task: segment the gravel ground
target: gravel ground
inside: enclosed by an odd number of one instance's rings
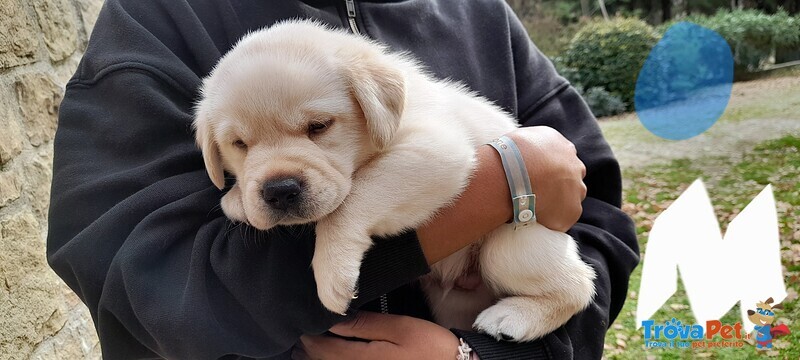
[[[734,84],[728,108],[722,118],[706,132],[691,139],[680,141],[664,140],[648,132],[641,124],[635,114],[626,114],[601,120],[601,127],[605,135],[623,168],[634,168],[675,159],[684,158],[694,159],[703,156],[723,156],[736,159],[751,149],[755,144],[789,134],[800,134],[800,76],[751,81]]]

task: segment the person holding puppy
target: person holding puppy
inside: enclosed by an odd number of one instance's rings
[[[47,256],[55,271],[76,291],[92,312],[105,358],[203,358],[422,359],[455,358],[462,338],[480,359],[537,358],[600,358],[603,347],[603,335],[624,303],[629,275],[639,259],[633,223],[620,209],[620,170],[585,103],[532,44],[520,23],[503,1],[288,1],[278,2],[239,1],[109,0],[102,10],[85,55],[67,90],[61,109],[56,144]],[[525,343],[500,342],[468,329],[446,329],[428,321],[430,314],[416,280],[427,268],[512,218],[512,211],[504,173],[498,154],[486,145],[478,151],[478,167],[464,194],[427,225],[384,241],[378,240],[363,261],[355,306],[363,310],[349,319],[327,311],[319,303],[309,265],[314,248],[313,226],[280,227],[271,232],[258,232],[245,225],[231,225],[219,209],[221,193],[209,182],[190,127],[200,81],[235,42],[249,31],[295,17],[312,18],[374,38],[398,50],[410,51],[438,77],[457,79],[517,117],[524,127],[507,135],[520,146],[537,198],[536,210],[540,224],[570,234],[578,241],[583,259],[597,272],[595,302],[564,326],[541,339]],[[323,335],[328,330],[340,337]]]

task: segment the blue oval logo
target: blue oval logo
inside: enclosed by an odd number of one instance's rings
[[[698,135],[709,129],[723,114],[731,96],[734,61],[729,45],[718,33],[699,25],[687,22],[679,22],[670,27],[649,54],[637,78],[634,100],[635,110],[641,122],[649,131],[657,136],[671,140],[685,140]]]

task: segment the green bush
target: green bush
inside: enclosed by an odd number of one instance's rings
[[[584,100],[590,108],[595,117],[599,117],[611,116],[627,111],[627,105],[619,96],[612,94],[602,87],[592,87],[586,90],[584,85],[579,81],[580,77],[578,71],[565,65],[562,57],[555,57],[552,61],[558,73],[569,81]]]
[[[626,104],[617,96],[610,93],[602,87],[593,87],[584,91],[583,86],[576,86],[576,90],[579,92],[590,108],[595,117],[603,117],[615,115],[624,112],[626,109]]]
[[[659,35],[653,28],[641,20],[622,18],[617,18],[610,21],[591,23],[581,29],[571,41],[562,58],[557,61],[563,68],[575,70],[567,70],[564,76],[574,83],[580,84],[589,89],[596,87],[603,88],[620,99],[623,103],[632,104],[637,75],[652,48],[659,41]]]
[[[723,37],[729,44],[733,53],[737,70],[755,70],[761,67],[775,50],[791,50],[800,47],[800,19],[792,16],[782,10],[772,15],[750,9],[752,10],[719,11],[714,16],[693,15],[681,20],[692,22],[715,31]],[[662,25],[659,30],[663,33],[673,22]]]

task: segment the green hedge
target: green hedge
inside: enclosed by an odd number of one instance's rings
[[[617,18],[610,21],[591,23],[580,30],[571,41],[562,58],[556,60],[565,72],[564,76],[575,84],[579,84],[588,89],[600,87],[619,98],[623,103],[632,104],[637,75],[652,48],[659,40],[659,34],[650,26],[641,20],[625,18]]]
[[[641,20],[629,18],[616,18],[610,21],[592,22],[580,29],[572,39],[563,55],[553,60],[560,73],[577,87],[587,91],[583,94],[596,116],[611,115],[630,108],[633,102],[636,79],[649,53],[664,33],[674,22],[663,24],[656,30]],[[757,70],[775,52],[779,57],[788,58],[800,48],[800,18],[791,16],[783,10],[771,15],[755,10],[723,10],[712,16],[692,15],[678,21],[689,21],[713,30],[722,36],[729,44],[733,53],[737,77],[747,71]]]
[[[601,117],[610,116],[625,112],[628,108],[627,104],[623,102],[619,96],[609,93],[604,87],[592,87],[587,90],[578,80],[577,70],[564,66],[563,58],[557,57],[552,59],[558,73],[570,81],[570,82],[589,107],[594,115],[599,118]]]
[[[800,45],[800,18],[794,17],[782,10],[772,15],[756,10],[738,10],[732,11],[722,10],[711,16],[693,15],[681,20],[695,23],[715,31],[721,35],[730,44],[736,66],[739,71],[746,70],[750,71],[758,69],[772,54],[774,50],[784,51],[797,49]],[[673,23],[668,23],[658,27],[662,33]]]
[[[612,116],[626,111],[627,105],[617,96],[611,94],[602,87],[594,87],[584,90],[582,86],[577,86],[576,89],[590,108],[595,117],[601,117]]]

